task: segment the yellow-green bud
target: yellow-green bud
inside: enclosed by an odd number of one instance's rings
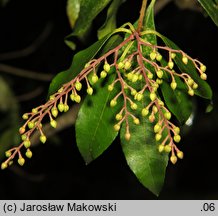
[[[51,111],[52,115],[56,118],[58,115],[58,109],[53,107]]]
[[[45,143],[47,139],[45,135],[41,135],[40,137],[40,141],[44,144]]]
[[[158,108],[154,105],[152,107],[152,111],[153,113],[157,113],[158,112]]]
[[[115,99],[112,99],[110,102],[110,106],[112,107],[116,106],[117,102]]]
[[[23,126],[19,128],[19,133],[21,134],[25,133],[25,126],[24,128]]]
[[[131,62],[127,61],[126,60],[124,67],[126,70],[130,69],[131,65]]]
[[[5,154],[6,157],[10,157],[11,155],[11,151],[6,151]]]
[[[157,76],[161,79],[163,76],[163,71],[162,70],[158,70],[157,72]]]
[[[165,111],[164,116],[167,120],[170,120],[171,118],[171,113],[170,112],[166,112]]]
[[[81,102],[81,98],[80,95],[75,95],[74,101],[77,103],[80,103]]]
[[[173,129],[177,135],[178,134],[180,133],[180,128],[178,127],[174,127]]]
[[[82,88],[82,84],[78,81],[76,81],[75,86],[75,87],[79,92]]]
[[[55,98],[54,94],[53,96],[52,94],[49,98],[50,100],[54,100]]]
[[[98,76],[95,74],[94,74],[91,79],[93,84],[95,84],[98,80]]]
[[[25,120],[29,119],[28,118],[28,114],[23,114],[22,118]]]
[[[143,97],[143,94],[139,93],[138,92],[135,96],[135,97],[137,101],[141,101]]]
[[[155,140],[158,141],[162,138],[162,135],[158,133],[155,135]]]
[[[64,104],[64,112],[67,112],[69,110],[69,106],[66,104]]]
[[[168,63],[168,67],[171,69],[173,69],[174,65],[174,62],[173,61],[169,61]]]
[[[171,57],[173,60],[176,56],[176,53],[171,53]]]
[[[107,63],[105,63],[103,67],[104,71],[109,72],[110,70],[110,65]]]
[[[27,137],[24,133],[21,137],[22,141],[26,140],[27,138]]]
[[[152,124],[154,122],[155,118],[155,117],[152,113],[149,117],[149,120]]]
[[[134,89],[131,90],[131,95],[135,96],[137,93],[138,92]]]
[[[156,133],[160,132],[161,128],[160,124],[156,124],[154,127],[154,132]]]
[[[188,58],[185,56],[183,56],[182,59],[183,63],[186,64],[188,63]]]
[[[92,87],[88,87],[87,89],[87,93],[88,95],[92,95],[93,93],[93,88]]]
[[[203,72],[200,76],[202,80],[206,80],[207,79],[207,75],[204,73]]]
[[[61,112],[65,111],[64,110],[64,104],[63,103],[59,103],[58,106],[58,110]]]
[[[193,89],[197,89],[198,88],[198,84],[194,82],[194,83],[192,87]]]
[[[26,154],[25,152],[26,157],[30,159],[31,157],[32,159],[32,153],[29,148],[28,150],[27,148]]]
[[[149,110],[147,108],[143,108],[141,112],[142,116],[144,117],[148,115],[149,114]]]
[[[115,87],[111,84],[112,85],[108,85],[108,91],[112,91],[114,88]]]
[[[192,86],[194,82],[195,81],[191,78],[188,78],[187,82],[189,86]]]
[[[174,136],[174,141],[178,143],[179,141],[180,143],[181,137],[181,136],[177,134],[177,135]]]
[[[136,105],[138,104],[132,103],[131,104],[131,108],[132,110],[136,110],[138,106]]]
[[[56,128],[57,126],[57,122],[54,120],[52,120],[51,119],[50,124],[53,128]]]
[[[153,91],[152,93],[151,91],[150,96],[151,101],[154,101],[156,98],[157,97],[155,93]]]
[[[130,133],[126,132],[125,134],[125,138],[128,142],[129,141],[131,137]]]
[[[177,86],[177,83],[173,81],[172,83],[171,81],[171,85],[170,85],[173,90],[175,90]]]
[[[8,167],[7,163],[3,162],[1,165],[1,169],[3,170],[7,168]]]
[[[162,59],[162,55],[158,53],[156,56],[156,60],[159,61],[163,60]]]
[[[133,124],[139,125],[140,123],[139,119],[138,118],[134,118],[133,122],[135,123]]]
[[[116,113],[116,117],[115,117],[117,121],[121,120],[122,119],[122,115],[118,113],[117,115]]]
[[[119,62],[118,65],[118,69],[123,69],[124,67],[124,63],[123,62]]]
[[[115,124],[114,126],[114,130],[117,131],[121,130],[120,129],[120,125],[119,124]]]
[[[206,70],[206,66],[202,64],[200,66],[200,70],[204,73]]]
[[[31,129],[35,126],[34,122],[30,121],[29,123],[28,121],[28,125],[29,129]]]
[[[63,91],[63,87],[61,87],[58,91],[58,93],[62,93]]]
[[[190,89],[189,88],[188,93],[190,96],[194,96],[194,90],[192,89]]]
[[[165,145],[164,150],[166,153],[172,152],[171,151],[172,147],[169,145]]]
[[[138,81],[138,77],[139,78],[137,74],[133,74],[131,82],[132,81],[134,83]]]
[[[23,143],[25,147],[25,148],[29,148],[31,145],[31,143],[29,139],[26,140],[25,139]]]
[[[100,76],[101,78],[105,78],[107,76],[107,72],[103,70],[102,72],[101,70]]]
[[[35,108],[33,108],[32,111],[33,114],[35,114],[39,111]]]
[[[164,148],[164,144],[163,146],[162,144],[158,146],[158,150],[160,153],[163,152]]]
[[[18,159],[18,164],[21,166],[23,166],[25,162],[25,159],[21,157]]]
[[[147,75],[148,78],[151,79],[153,78],[153,74],[149,72]]]
[[[170,158],[170,160],[174,165],[177,161],[177,157],[174,155],[173,154]]]
[[[178,151],[177,153],[177,157],[180,159],[183,159],[184,155],[182,151]]]
[[[153,60],[155,59],[157,54],[156,53],[155,51],[154,51],[150,53],[150,57],[152,61]]]

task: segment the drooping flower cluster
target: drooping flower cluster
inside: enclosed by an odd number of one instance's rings
[[[115,117],[117,122],[114,126],[115,131],[119,131],[123,122],[127,123],[126,124],[125,140],[131,140],[131,129],[129,125],[129,117],[131,117],[136,125],[140,124],[140,120],[134,114],[135,110],[139,109],[137,104],[144,99],[145,95],[149,95],[149,102],[146,106],[142,108],[141,113],[142,117],[147,118],[154,126],[155,139],[160,143],[158,150],[172,153],[170,159],[174,165],[178,158],[183,158],[183,152],[178,149],[175,143],[180,142],[180,129],[171,122],[171,113],[165,105],[158,93],[159,86],[162,84],[164,77],[171,80],[169,84],[174,91],[177,87],[176,77],[180,78],[187,86],[187,92],[191,97],[195,94],[194,90],[198,88],[198,84],[193,80],[191,76],[183,72],[176,72],[174,69],[174,59],[178,53],[182,55],[182,62],[186,65],[190,60],[198,71],[201,79],[206,80],[207,77],[205,73],[206,68],[202,63],[197,60],[192,58],[180,50],[175,50],[168,47],[154,45],[144,40],[137,31],[126,29],[130,34],[122,43],[97,59],[94,59],[87,63],[82,71],[73,79],[62,86],[55,94],[51,95],[49,100],[46,103],[35,108],[31,112],[23,114],[23,119],[26,121],[19,131],[22,140],[19,146],[11,148],[6,153],[7,160],[1,164],[1,168],[4,169],[11,165],[14,159],[18,154],[18,162],[21,166],[26,162],[21,152],[22,148],[26,149],[26,157],[31,159],[32,153],[30,149],[31,145],[31,136],[36,129],[41,133],[39,138],[42,143],[46,142],[47,138],[43,130],[43,121],[46,116],[49,117],[51,127],[56,128],[57,126],[56,118],[60,113],[69,111],[68,99],[80,104],[81,99],[80,90],[85,87],[88,95],[93,95],[93,86],[98,80],[115,73],[116,77],[114,81],[108,85],[108,91],[113,91],[115,87],[121,90],[115,97],[110,99],[110,106],[113,107],[117,105],[118,98],[122,99],[122,107]],[[161,52],[168,52],[168,63],[164,66],[161,64],[162,58]],[[144,56],[142,49],[148,46],[151,51],[148,56]],[[143,88],[139,88],[139,83],[143,84]],[[102,67],[101,71],[97,70]]]

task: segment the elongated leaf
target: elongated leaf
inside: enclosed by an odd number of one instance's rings
[[[101,11],[109,4],[111,0],[81,0],[80,5],[80,9],[79,16],[76,22],[75,26],[74,31],[72,34],[73,36],[77,36],[81,38],[82,39],[89,29],[92,23],[92,22]]]
[[[81,0],[68,0],[67,3],[67,15],[72,29],[74,27],[77,20],[79,16],[80,8],[81,4]]]
[[[112,83],[116,76],[111,76],[108,82],[105,83],[101,82],[96,86],[96,92],[94,95],[86,97],[81,108],[80,109],[76,123],[76,139],[78,148],[84,159],[87,164],[102,154],[110,145],[118,134],[113,127],[115,123],[114,118],[115,120],[115,115],[120,109],[119,103],[113,109],[109,105],[109,101],[117,94],[116,90],[109,92],[107,88],[108,84]]]
[[[113,0],[109,8],[108,8],[106,21],[105,22],[98,31],[98,38],[100,39],[104,37],[106,35],[110,33],[114,30],[116,29],[116,18],[117,12],[119,8],[119,6],[126,0]]]
[[[125,126],[122,128],[121,135],[122,148],[129,166],[136,176],[141,183],[153,193],[158,196],[161,190],[164,183],[165,173],[166,168],[168,163],[168,154],[160,154],[157,149],[158,149],[157,144],[154,139],[154,135],[152,131],[153,127],[149,122],[142,118],[140,125],[136,125],[130,122],[131,133],[131,137],[130,141],[126,141],[124,137],[125,131]]]
[[[186,65],[182,62],[182,58],[181,54],[177,54],[176,58],[175,56],[175,61],[177,65],[181,71],[186,73],[190,75],[195,81],[198,85],[198,87],[195,91],[195,94],[203,98],[210,99],[211,101],[212,97],[212,92],[211,88],[208,83],[200,78],[192,62],[189,61],[187,65]],[[173,42],[164,36],[161,36],[162,39],[166,45],[174,49],[180,50],[180,48]]]
[[[218,26],[218,1],[216,0],[198,0],[199,2],[206,11],[216,25]]]
[[[137,102],[138,108],[139,111],[134,114],[140,118],[140,125],[135,125],[130,118],[129,125],[131,137],[130,141],[125,141],[125,132],[126,124],[122,125],[121,134],[120,133],[121,139],[122,147],[125,157],[130,168],[136,176],[141,183],[152,192],[156,195],[160,195],[159,194],[164,182],[166,168],[168,163],[168,156],[165,154],[160,154],[157,149],[157,144],[155,140],[153,130],[153,125],[146,118],[142,119],[141,114],[138,112],[143,108],[147,106],[149,102],[148,97],[146,94],[144,98],[141,102]],[[150,4],[145,15],[144,26],[145,29],[155,29],[153,8],[155,1],[153,0]],[[147,35],[143,38],[156,45],[156,37],[152,35]],[[143,55],[148,56],[151,50],[149,49],[143,49]],[[147,63],[146,67],[150,69],[150,67]],[[145,83],[141,83],[141,89],[144,84]]]
[[[71,80],[77,76],[81,71],[84,68],[85,64],[95,57],[111,36],[114,33],[111,33],[84,50],[81,51],[74,55],[72,63],[68,70],[61,72],[54,77],[50,85],[48,94],[50,95],[57,91],[62,85],[63,84]]]
[[[188,96],[186,92],[177,89],[173,91],[169,84],[164,81],[163,82],[161,85],[161,88],[165,102],[170,111],[173,113],[180,122],[182,124],[184,124],[191,114],[193,109],[193,105],[192,102]]]

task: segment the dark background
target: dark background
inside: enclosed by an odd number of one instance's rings
[[[74,134],[74,126],[58,134],[57,141],[48,141],[48,145],[41,145],[33,149],[34,157],[26,163],[20,171],[5,170],[0,172],[0,199],[157,199],[157,198],[140,184],[127,165],[118,140],[101,156],[97,160],[86,166],[76,146]],[[218,149],[217,135],[218,131],[218,116],[217,107],[218,103],[217,92],[217,66],[218,60],[217,49],[218,29],[210,19],[205,17],[200,13],[188,10],[180,10],[172,2],[156,15],[156,24],[157,30],[172,39],[190,55],[199,59],[207,65],[208,81],[211,85],[214,92],[214,109],[210,114],[205,114],[206,103],[198,98],[194,102],[196,106],[195,117],[192,127],[186,127],[184,136],[181,143],[181,148],[186,156],[174,166],[170,164],[167,169],[165,183],[159,199],[218,199],[218,177],[217,170],[218,159],[217,155]],[[11,0],[7,6],[0,9],[0,53],[21,49],[31,44],[40,34],[47,24],[52,26],[50,34],[40,47],[32,54],[26,57],[2,62],[11,65],[22,68],[46,73],[55,74],[69,67],[73,53],[64,43],[64,37],[71,32],[65,10],[66,1],[60,0],[53,1],[49,0]],[[43,92],[31,101],[21,102],[20,114],[45,101],[49,82],[41,82],[0,73],[3,77],[9,81],[11,87],[17,96],[41,86],[44,88]],[[129,0],[120,8],[118,21],[119,25],[127,21],[133,22],[137,19],[140,1]],[[85,46],[96,39],[94,35],[87,42],[81,46]],[[99,26],[97,20],[95,26]]]

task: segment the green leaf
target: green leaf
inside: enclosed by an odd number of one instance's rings
[[[107,17],[105,23],[99,28],[98,33],[98,38],[100,39],[104,37],[106,35],[110,33],[114,30],[116,29],[116,18],[117,12],[119,8],[119,6],[126,0],[113,0],[108,9],[107,13]]]
[[[145,119],[140,119],[140,125],[135,125],[130,119],[129,124],[131,137],[130,141],[126,141],[124,137],[125,135],[125,123],[123,126],[121,132],[121,136],[122,148],[126,159],[129,166],[140,182],[153,193],[158,196],[161,190],[164,183],[165,173],[168,162],[168,154],[162,154],[158,152],[158,145],[154,139],[153,126],[147,119],[143,118]]]
[[[120,109],[119,102],[116,107],[111,108],[109,105],[110,100],[118,93],[115,88],[112,92],[109,92],[107,88],[108,84],[112,83],[116,76],[111,75],[109,81],[105,83],[102,81],[96,84],[95,90],[95,94],[91,96],[87,96],[84,101],[80,109],[76,123],[76,139],[78,148],[84,159],[87,165],[89,163],[101,155],[110,145],[118,134],[113,127],[115,123],[114,118],[115,120],[115,115]]]
[[[81,1],[83,0],[68,0],[67,3],[67,15],[72,29],[74,27],[77,20],[78,19],[81,5]]]
[[[195,91],[195,94],[203,98],[210,99],[211,101],[212,97],[212,92],[211,88],[208,83],[200,78],[195,68],[195,67],[191,61],[190,60],[186,66],[182,61],[182,56],[181,54],[177,54],[174,60],[176,64],[181,71],[186,73],[190,75],[198,85],[198,87]],[[162,35],[161,37],[163,41],[167,46],[177,50],[180,50],[180,48],[173,42],[164,36]]]
[[[74,36],[78,36],[82,40],[87,33],[92,23],[92,22],[101,11],[109,4],[111,0],[81,0],[80,5],[80,9],[79,16],[76,22],[74,30],[75,31],[71,34]]]
[[[182,124],[184,124],[190,116],[192,112],[193,108],[192,100],[190,100],[189,96],[185,92],[178,89],[174,90],[173,91],[169,84],[165,81],[164,80],[160,87],[166,104],[169,109],[176,117],[180,122]]]
[[[48,95],[50,95],[57,91],[64,83],[68,82],[77,76],[83,69],[86,63],[88,62],[95,57],[108,40],[113,34],[114,33],[111,33],[100,40],[96,42],[89,47],[81,51],[74,55],[72,63],[69,69],[65,71],[58,73],[53,79],[50,85]]]
[[[218,2],[217,0],[213,1],[215,0],[198,0],[201,5],[206,11],[216,25],[218,26]]]
[[[160,154],[158,151],[158,145],[155,139],[153,129],[153,125],[146,118],[142,119],[141,114],[137,112],[133,114],[140,117],[140,125],[135,125],[132,121],[132,119],[129,120],[129,125],[131,137],[130,141],[125,141],[125,131],[126,125],[124,124],[122,125],[121,134],[120,132],[122,147],[123,151],[128,164],[130,168],[136,176],[141,183],[152,192],[158,196],[164,183],[165,173],[168,162],[168,154]],[[155,29],[153,7],[156,0],[153,0],[148,7],[145,17],[144,24],[144,29]],[[140,102],[137,102],[138,110],[140,110],[149,104],[148,96],[145,95],[144,100]],[[156,45],[156,36],[145,35],[144,39]],[[149,55],[151,49],[143,49],[143,55]],[[145,67],[151,67],[148,63]],[[141,87],[145,84],[141,83]]]

